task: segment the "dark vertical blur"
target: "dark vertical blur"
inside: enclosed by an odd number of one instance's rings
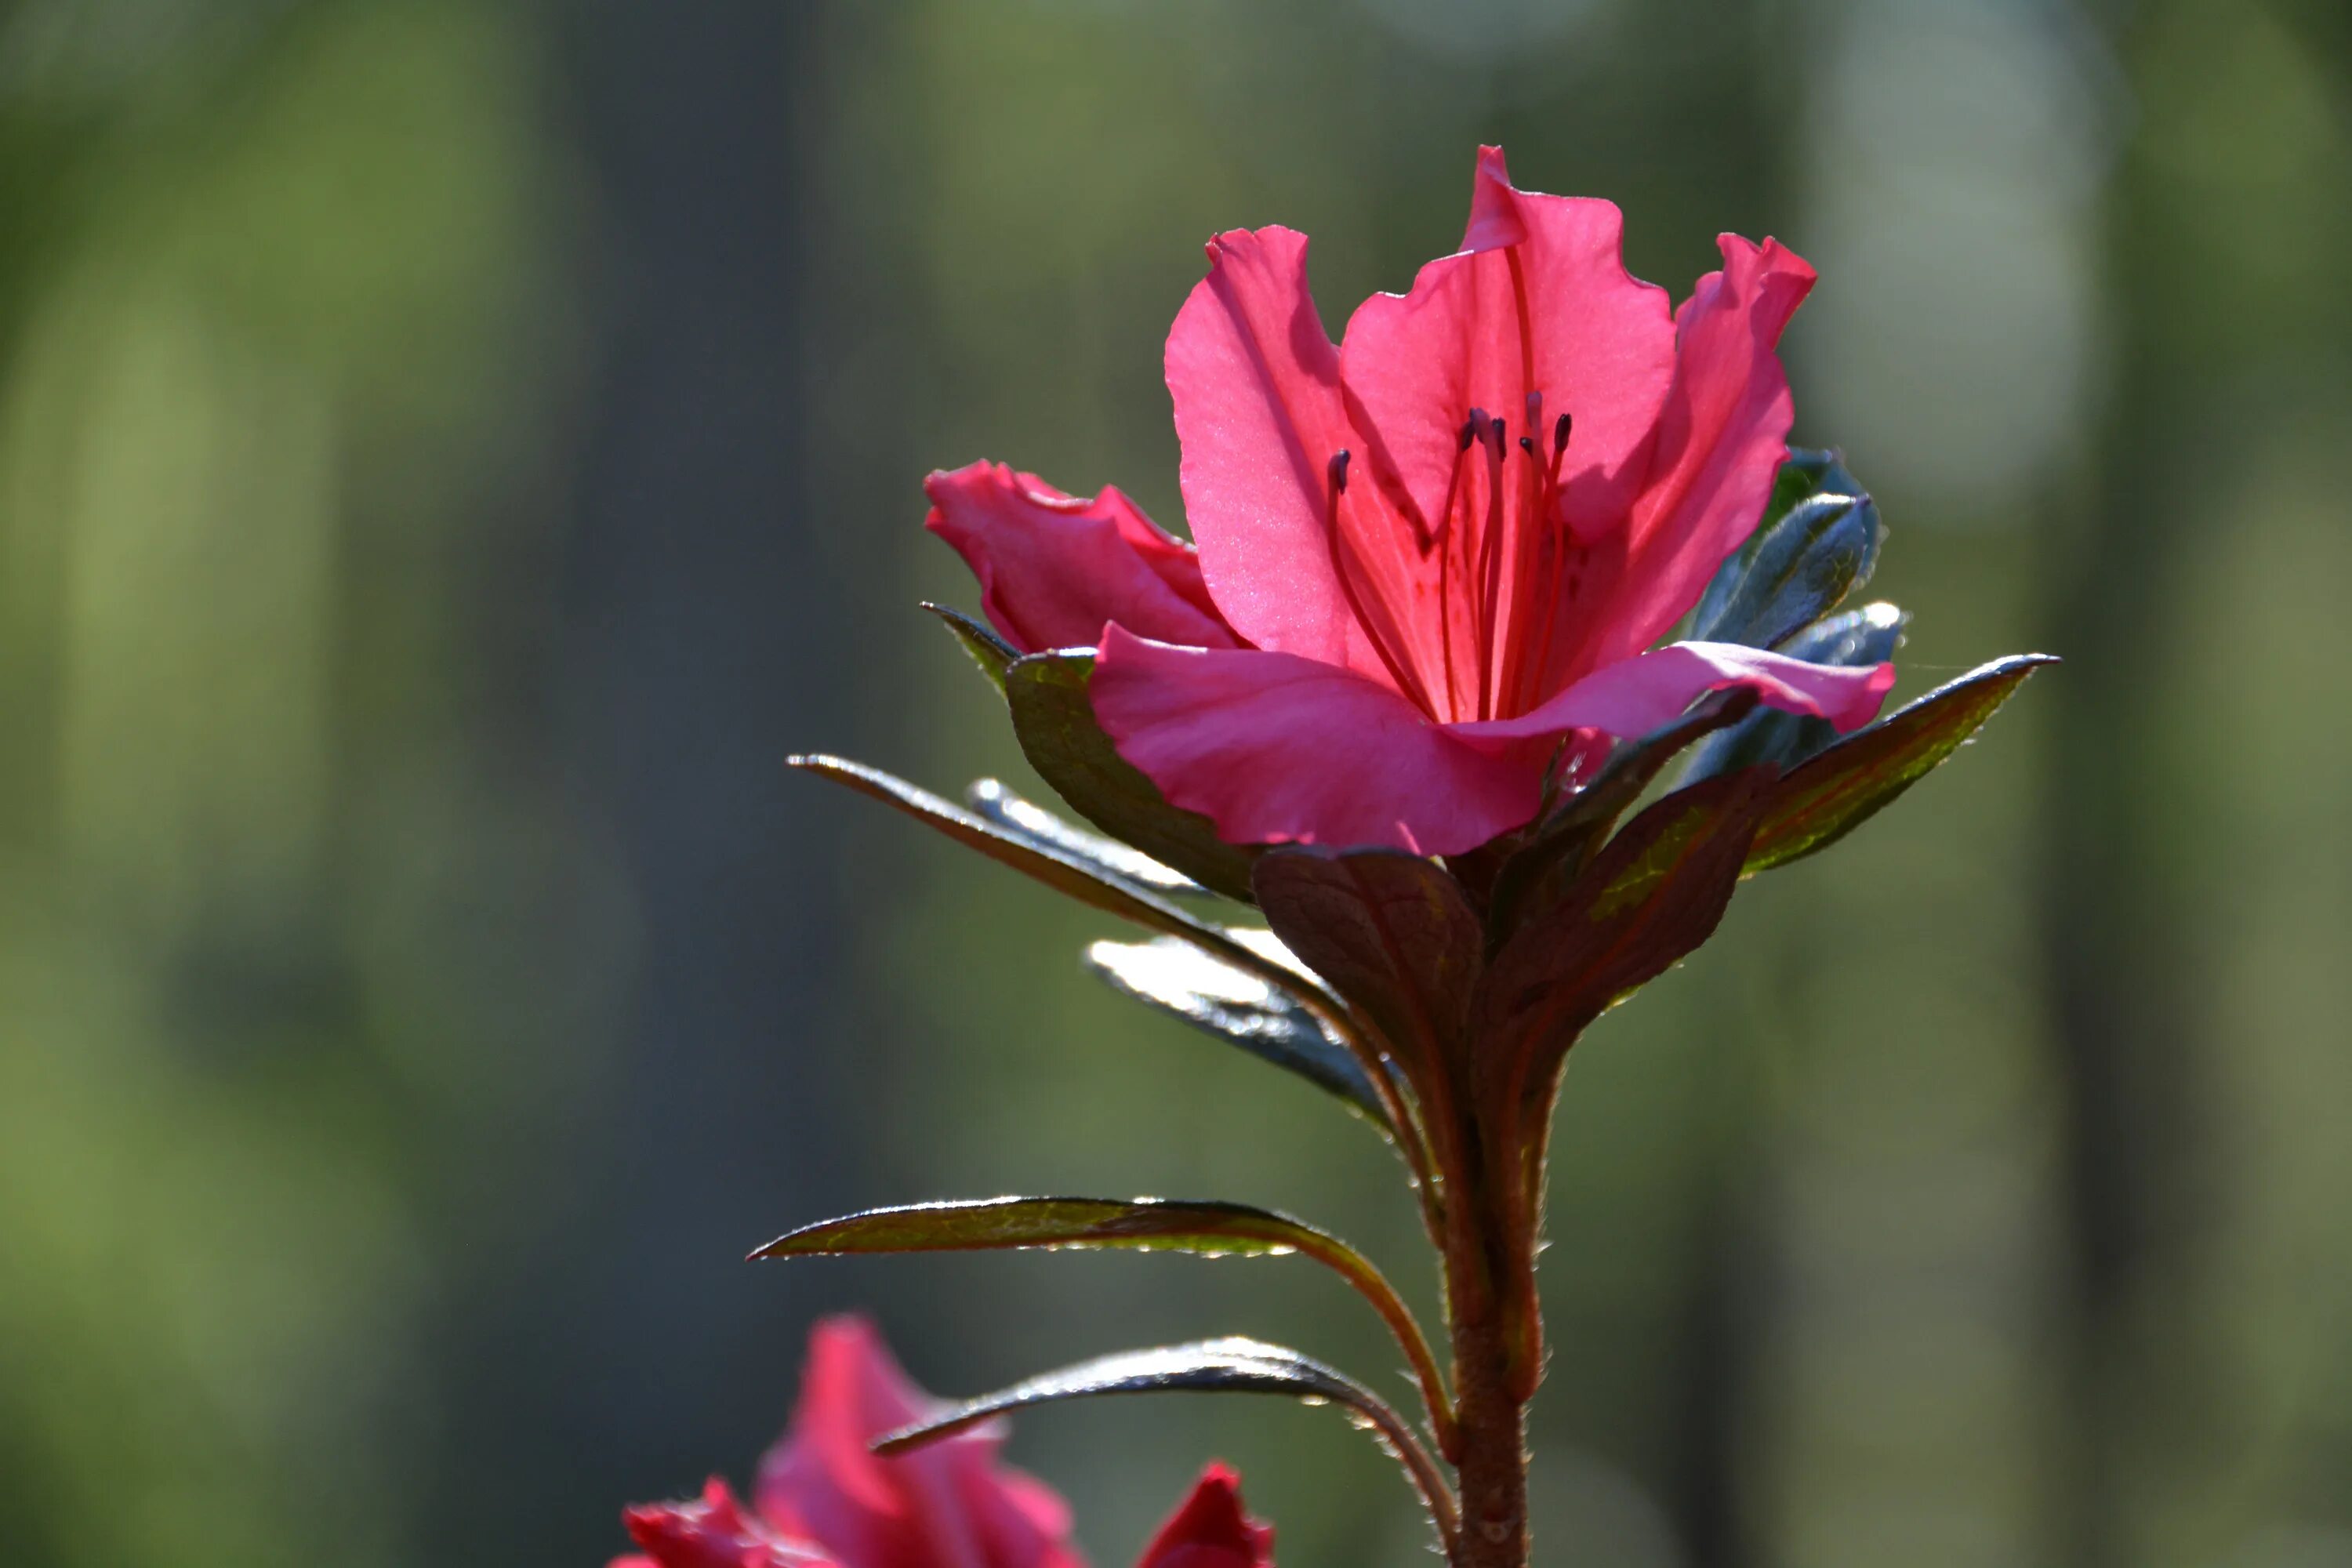
[[[2352,311],[2334,275],[2352,233],[2352,44],[2339,6],[2213,0],[1667,0],[512,7],[466,0],[24,1],[0,11],[0,1533],[53,1564],[595,1563],[618,1547],[617,1506],[745,1470],[782,1416],[810,1319],[860,1305],[935,1388],[973,1391],[1092,1350],[1226,1330],[1290,1340],[1384,1383],[1394,1354],[1332,1281],[1288,1264],[1034,1256],[747,1268],[740,1254],[787,1224],[862,1202],[1020,1190],[1229,1195],[1306,1213],[1366,1246],[1426,1310],[1433,1291],[1390,1156],[1318,1098],[1098,991],[1074,961],[1103,922],[781,767],[795,748],[851,751],[947,791],[983,771],[1026,782],[993,697],[912,601],[976,595],[919,523],[924,471],[994,456],[1078,491],[1113,482],[1181,526],[1160,342],[1214,230],[1278,221],[1309,231],[1326,324],[1454,243],[1476,142],[1503,141],[1522,184],[1617,199],[1633,271],[1685,293],[1723,229],[1780,235],[1822,274],[1788,342],[1803,442],[1842,444],[1895,531],[1875,591],[1916,611],[1903,693],[2028,645],[2068,657],[1947,771],[1833,855],[1750,883],[1715,945],[1595,1030],[1568,1074],[1544,1274],[1556,1351],[1535,1434],[1543,1560],[1621,1565],[2352,1563],[2352,1149],[2347,728],[2325,638],[2352,585],[2341,455],[2352,439]],[[1211,1453],[1239,1462],[1290,1563],[1417,1561],[1406,1489],[1328,1411],[1182,1399],[1024,1416],[1013,1451],[1071,1496],[1095,1561],[1117,1564]]]

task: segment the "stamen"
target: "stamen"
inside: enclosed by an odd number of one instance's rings
[[[1339,505],[1346,491],[1350,452],[1341,447],[1328,461],[1326,521],[1327,545],[1335,576],[1359,626],[1391,677],[1398,690],[1434,716],[1425,690],[1394,656],[1359,595],[1343,552]]]
[[[1564,519],[1555,520],[1560,498],[1559,476],[1572,432],[1572,415],[1563,410],[1554,427],[1552,455],[1542,500],[1545,521],[1557,523],[1546,531],[1547,540],[1554,542],[1543,605],[1546,617],[1536,659],[1530,668],[1533,689],[1526,701],[1530,709],[1540,701],[1561,608],[1559,602],[1561,569],[1565,566],[1570,542]],[[1570,570],[1567,578],[1567,597],[1572,603],[1580,586],[1580,573]],[[1580,567],[1587,552],[1585,546],[1578,545],[1575,550]]]
[[[1493,658],[1498,612],[1501,557],[1499,546],[1505,514],[1504,489],[1504,462],[1507,435],[1506,420],[1496,416],[1482,427],[1481,437],[1487,448],[1488,504],[1486,523],[1481,538],[1479,568],[1482,580],[1479,674],[1479,720],[1484,721],[1493,717]]]
[[[1444,713],[1433,715],[1448,720],[1454,715],[1456,684],[1454,652],[1451,583],[1454,551],[1452,547],[1453,521],[1468,450],[1475,438],[1476,420],[1469,417],[1457,434],[1457,455],[1436,526],[1435,542],[1440,553],[1440,572],[1437,598],[1439,611],[1444,689]]]

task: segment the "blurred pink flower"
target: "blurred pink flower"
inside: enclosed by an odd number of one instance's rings
[[[1538,806],[1545,770],[1564,736],[1586,749],[1663,725],[1707,690],[1750,686],[1770,705],[1856,728],[1875,714],[1894,669],[1829,668],[1736,645],[1691,642],[1654,648],[1759,521],[1785,450],[1793,407],[1775,345],[1815,275],[1778,242],[1720,237],[1723,262],[1679,309],[1624,271],[1613,204],[1518,192],[1496,148],[1480,153],[1463,249],[1423,268],[1408,295],[1374,295],[1332,344],[1307,289],[1305,236],[1282,227],[1230,231],[1210,242],[1211,269],[1177,314],[1165,365],[1181,450],[1181,486],[1198,553],[1158,529],[1116,489],[1084,502],[997,464],[931,475],[929,524],[972,565],[991,622],[1021,649],[1096,645],[1092,700],[1116,746],[1177,805],[1207,814],[1233,842],[1381,843],[1427,854],[1461,853],[1525,823]]]
[[[873,1455],[869,1441],[937,1410],[938,1404],[907,1378],[871,1324],[851,1317],[821,1322],[812,1337],[802,1390],[787,1435],[761,1461],[748,1516],[716,1479],[698,1501],[632,1508],[624,1520],[645,1555],[616,1559],[612,1568],[1084,1568],[1070,1538],[1069,1510],[1050,1488],[997,1461],[1002,1428],[980,1427],[892,1459]]]
[[[1164,1523],[1139,1559],[1138,1568],[1272,1568],[1274,1529],[1248,1518],[1243,1508],[1237,1474],[1223,1465],[1213,1464],[1206,1469],[1189,1496]]]

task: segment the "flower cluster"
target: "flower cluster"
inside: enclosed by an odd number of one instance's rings
[[[631,1507],[623,1519],[642,1553],[615,1558],[610,1568],[1085,1568],[1070,1539],[1070,1510],[1044,1483],[998,1462],[1000,1431],[970,1430],[914,1454],[885,1459],[870,1451],[869,1443],[940,1407],[906,1377],[874,1329],[861,1319],[837,1318],[820,1324],[812,1336],[803,1390],[787,1434],[761,1462],[748,1510],[717,1477],[696,1500]],[[1272,1531],[1245,1516],[1234,1473],[1213,1464],[1138,1559],[1138,1568],[1271,1568]]]

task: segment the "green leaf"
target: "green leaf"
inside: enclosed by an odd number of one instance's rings
[[[1004,689],[1006,670],[1020,656],[1019,651],[984,624],[954,608],[930,602],[923,602],[920,606],[936,616],[953,633],[969,656],[1001,693]]]
[[[1109,1354],[1034,1378],[995,1393],[948,1406],[927,1419],[885,1435],[872,1445],[876,1453],[892,1456],[953,1435],[1005,1413],[1046,1403],[1117,1394],[1177,1392],[1271,1394],[1343,1408],[1355,1415],[1402,1459],[1449,1548],[1457,1531],[1457,1512],[1450,1491],[1429,1455],[1396,1411],[1362,1385],[1319,1362],[1281,1346],[1241,1337],[1225,1338]]]
[[[1220,961],[1291,994],[1325,1026],[1367,1056],[1370,1048],[1354,1040],[1344,1004],[1310,977],[1252,947],[1226,929],[1201,920],[1154,893],[1106,873],[1101,868],[1059,848],[1012,833],[886,772],[834,756],[809,753],[786,759],[791,766],[827,777],[889,805],[943,834],[1094,908],[1192,943]]]
[[[1106,875],[1156,892],[1186,895],[1204,894],[1207,890],[1189,878],[1115,840],[1083,830],[1025,800],[995,779],[982,778],[966,787],[965,802],[975,814],[1007,831],[1091,864]]]
[[[1729,641],[1761,647],[1776,647],[1869,580],[1885,532],[1874,505],[1835,451],[1791,448],[1757,528],[1711,579],[1690,619],[1689,639]]]
[[[1104,832],[1228,898],[1251,900],[1250,868],[1257,850],[1223,843],[1207,817],[1171,806],[1147,777],[1120,756],[1097,721],[1087,687],[1095,663],[1092,650],[1076,649],[1037,654],[1020,658],[1006,672],[1006,691],[1017,739],[1031,764],[1071,807]]]
[[[1374,1306],[1412,1362],[1433,1417],[1443,1426],[1449,1420],[1449,1405],[1429,1345],[1400,1298],[1373,1264],[1340,1239],[1284,1214],[1227,1202],[1137,1198],[1007,1197],[881,1208],[801,1227],[751,1253],[754,1259],[812,1256],[1039,1248],[1174,1250],[1212,1258],[1305,1256],[1329,1268]]]
[[[1484,929],[1459,884],[1438,864],[1396,849],[1292,846],[1271,849],[1258,859],[1254,879],[1259,903],[1275,934],[1335,991],[1369,1018],[1424,1095],[1461,1043],[1472,992],[1483,968]]]
[[[1780,867],[1824,848],[1851,832],[1946,759],[1999,709],[2035,668],[2058,661],[2051,656],[2029,653],[1992,661],[1823,751],[1781,779],[1772,792],[1746,860],[1745,874]]]
[[[1685,784],[1769,760],[1788,773],[1800,763],[1837,742],[1836,728],[1825,719],[1761,708],[1706,741],[1695,751],[1680,782]],[[1828,617],[1801,631],[1782,651],[1815,664],[1846,668],[1872,667],[1893,658],[1909,617],[1893,605],[1881,602]]]
[[[1804,499],[1775,523],[1759,531],[1743,552],[1719,570],[1692,622],[1688,637],[1769,648],[1778,647],[1833,608],[1871,575],[1883,531],[1875,505],[1866,497],[1822,493]]]
[[[1288,991],[1213,959],[1192,943],[1171,936],[1139,943],[1095,942],[1085,952],[1089,968],[1118,990],[1317,1084],[1367,1115],[1387,1133],[1396,1133],[1379,1094],[1346,1045],[1319,1023]]]
[[[1487,923],[1490,946],[1499,945],[1530,913],[1557,902],[1593,848],[1679,752],[1710,732],[1738,723],[1758,707],[1758,695],[1750,689],[1736,689],[1705,696],[1685,716],[1643,737],[1618,744],[1598,773],[1533,828],[1504,861],[1490,892]]]

